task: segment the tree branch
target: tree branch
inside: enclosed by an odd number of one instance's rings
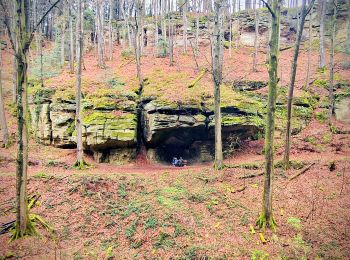
[[[314,4],[315,0],[311,0],[311,2],[310,2],[308,7],[307,8],[305,14],[304,12],[304,16],[307,16],[311,10]]]
[[[29,46],[32,41],[34,37],[34,34],[39,26],[43,21],[45,18],[53,8],[57,6],[57,4],[62,0],[58,0],[53,4],[51,6],[42,17],[37,24],[33,29],[31,33],[30,37],[27,43],[28,48]]]
[[[12,34],[9,22],[8,16],[6,10],[6,9],[2,0],[0,0],[0,4],[4,12],[4,23],[8,33],[10,42],[11,43],[11,47],[12,47],[15,53],[16,53],[16,47],[15,49],[14,39],[12,38]]]
[[[275,17],[275,14],[268,3],[264,0],[261,0],[266,6],[273,17]]]

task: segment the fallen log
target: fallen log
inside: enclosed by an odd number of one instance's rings
[[[312,164],[311,162],[311,164],[307,166],[299,172],[291,177],[290,177],[289,181],[291,181],[301,175],[308,171],[315,163],[314,161]]]
[[[13,228],[15,224],[15,220],[14,220],[12,221],[11,221],[7,223],[1,224],[0,229],[1,227],[0,231],[0,235],[2,235],[8,232]]]
[[[207,69],[203,69],[199,75],[188,87],[189,88],[191,88],[195,86],[202,78],[206,73],[208,71]]]
[[[240,175],[239,179],[243,179],[252,178],[264,175],[264,171],[263,173],[256,174],[252,174],[241,176]]]

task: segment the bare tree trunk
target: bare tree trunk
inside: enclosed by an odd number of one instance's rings
[[[70,1],[69,12],[69,21],[70,39],[70,73],[74,73],[74,45],[73,28],[73,22],[72,5],[72,1]]]
[[[319,8],[320,22],[320,26],[319,33],[320,39],[319,58],[319,68],[324,68],[325,66],[325,38],[324,40],[325,32],[325,25],[324,21],[326,13],[326,0],[321,0],[323,1],[319,1]]]
[[[63,10],[62,25],[61,29],[62,27],[61,33],[62,31],[61,40],[61,62],[62,66],[64,66],[65,60],[65,40],[66,22],[66,5],[64,0],[63,2]]]
[[[140,47],[142,43],[141,39],[140,22],[140,16],[142,12],[142,7],[140,1],[142,0],[137,0],[136,6],[135,17],[134,37],[133,38],[134,44],[134,48],[136,60],[137,71],[137,75],[139,83],[139,88],[142,92],[143,83],[143,79],[141,69],[141,51]]]
[[[158,21],[157,17],[158,11],[158,1],[156,0],[154,2],[154,20],[155,26],[154,37],[155,41],[154,46],[154,53],[155,57],[157,55],[158,43],[159,38],[158,35]]]
[[[109,43],[109,60],[112,60],[113,58],[113,47],[112,34],[113,30],[112,25],[112,0],[109,0],[109,26],[108,24],[109,30],[109,41],[108,39]]]
[[[233,36],[232,31],[233,29],[231,16],[229,19],[229,26],[230,30],[229,39],[230,37],[229,41],[230,39],[229,44],[230,42],[229,49],[229,56],[231,59],[232,55],[232,40]]]
[[[172,20],[172,18],[170,18],[169,23],[169,54],[170,62],[170,66],[173,66],[174,64],[174,26]]]
[[[26,187],[27,183],[28,145],[27,114],[27,93],[26,89],[27,77],[27,59],[26,54],[28,50],[29,46],[26,46],[28,34],[29,24],[28,18],[29,2],[28,0],[16,0],[16,7],[17,10],[16,15],[16,34],[18,46],[16,55],[17,61],[17,120],[17,132],[18,136],[17,145],[16,184],[16,230],[14,238],[21,237],[27,234],[32,234],[33,228],[28,216],[27,199],[27,191]]]
[[[102,0],[96,0],[96,16],[97,22],[97,38],[98,58],[98,64],[100,68],[106,68],[105,62],[104,51],[104,39],[103,35],[104,31],[103,24],[103,2],[100,1]]]
[[[2,86],[2,52],[1,50],[2,48],[0,43],[0,125],[2,133],[2,138],[3,146],[6,147],[9,145],[9,135],[6,118],[5,112],[5,108],[4,104]]]
[[[332,28],[330,40],[330,55],[329,76],[330,80],[329,85],[329,124],[331,124],[331,120],[334,113],[334,54],[334,50],[336,43],[336,29],[337,9],[337,0],[333,0],[333,11],[332,22],[331,24]]]
[[[256,0],[254,0],[254,7],[255,25],[255,31],[254,46],[253,63],[253,72],[256,72],[257,70],[257,61],[258,49],[258,45],[259,27],[258,12],[256,6]]]
[[[38,0],[33,0],[33,16],[34,24],[38,23],[37,22],[38,6]],[[39,43],[40,41],[38,35],[41,32],[36,32],[35,34],[36,48],[36,52],[39,53]]]
[[[15,228],[11,239],[15,239],[27,235],[31,235],[35,233],[35,229],[32,223],[29,219],[27,201],[27,177],[28,155],[28,134],[27,121],[28,117],[27,94],[27,71],[28,67],[27,56],[29,48],[34,36],[34,31],[30,30],[29,12],[30,8],[29,4],[29,0],[15,0],[15,9],[16,11],[14,17],[16,26],[10,27],[8,20],[8,12],[5,12],[4,16],[5,22],[8,32],[15,28],[16,34],[10,33],[9,32],[10,42],[15,53],[16,60],[17,80],[16,104],[17,114],[17,148],[16,171],[16,219]],[[51,10],[58,4],[59,0],[48,9],[48,10],[40,21],[42,21]],[[35,24],[35,30],[37,27]]]
[[[77,56],[76,79],[76,117],[77,147],[77,160],[73,166],[79,169],[83,169],[85,164],[84,162],[83,155],[82,131],[81,118],[81,80],[82,66],[83,44],[82,20],[82,0],[78,0],[77,13],[77,27],[78,31],[77,38]]]
[[[263,203],[262,211],[257,221],[257,225],[261,228],[270,227],[274,230],[275,222],[273,217],[272,202],[272,183],[274,171],[274,140],[275,118],[276,96],[277,92],[278,76],[279,39],[280,23],[280,12],[282,0],[271,0],[271,8],[268,4],[271,15],[271,35],[269,45],[270,45],[269,60],[269,64],[268,68],[269,76],[268,104],[265,135],[265,175],[264,180]]]
[[[166,11],[165,9],[165,5],[166,1],[161,1],[161,16],[162,32],[162,37],[165,42],[167,39],[166,30],[166,26],[165,11]]]
[[[307,70],[307,74],[306,78],[305,87],[307,89],[309,87],[311,74],[311,61],[312,39],[312,17],[311,12],[310,10],[309,21],[309,31],[308,48],[308,53]]]
[[[297,36],[294,48],[294,52],[293,59],[291,67],[291,75],[288,95],[287,110],[287,116],[286,137],[284,159],[285,168],[289,168],[289,161],[291,141],[291,127],[292,111],[293,95],[296,75],[298,58],[300,46],[301,38],[303,33],[304,25],[306,17],[311,9],[315,0],[311,0],[310,6],[306,7],[306,0],[302,0],[302,7],[300,20],[300,24],[298,24]]]
[[[182,9],[183,7],[183,35],[184,49],[184,53],[187,54],[187,25],[188,27],[187,22],[187,7],[188,9],[187,1],[186,1],[183,6]]]
[[[13,77],[12,100],[15,105],[17,101],[17,60],[15,55],[13,55]],[[18,39],[16,31],[16,19],[12,19],[11,24],[11,29],[12,37],[14,45],[14,50],[16,54],[18,50]],[[16,6],[17,2],[15,1],[13,1],[12,6],[12,13],[11,13],[13,17],[16,17],[17,13],[17,9]]]
[[[199,48],[199,20],[200,4],[200,0],[198,0],[198,3],[197,0],[195,0],[195,4],[196,2],[197,4],[195,8],[196,16],[196,30],[195,39],[196,49],[198,52]]]
[[[215,160],[214,165],[216,169],[221,169],[223,166],[222,138],[221,131],[221,104],[220,87],[222,79],[222,58],[223,34],[221,29],[222,25],[222,8],[223,0],[215,0],[214,5],[215,17],[214,15],[213,36],[212,57],[213,69],[214,91],[214,104],[215,126]]]

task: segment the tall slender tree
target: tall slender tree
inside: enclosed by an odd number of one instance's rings
[[[9,145],[9,135],[6,118],[5,111],[4,101],[3,97],[2,80],[2,59],[3,61],[2,52],[2,43],[0,40],[0,126],[2,133],[2,138],[3,146],[6,147]]]
[[[108,40],[109,44],[109,60],[112,60],[113,58],[113,36],[112,38],[113,34],[112,21],[113,16],[112,9],[113,11],[112,4],[112,0],[109,0],[109,21],[108,25],[109,31],[109,36]]]
[[[104,39],[104,14],[103,1],[101,0],[96,0],[96,25],[97,41],[98,61],[98,66],[103,69],[106,68],[105,62],[105,58]]]
[[[215,11],[213,29],[212,52],[213,75],[214,87],[214,104],[215,126],[215,160],[214,164],[215,168],[220,169],[223,167],[222,137],[221,128],[221,104],[220,87],[222,80],[222,74],[223,40],[223,33],[222,28],[223,24],[222,10],[223,0],[215,0],[214,5],[214,13]]]
[[[61,0],[58,0],[50,7],[34,27],[31,31],[30,28],[29,14],[30,6],[30,0],[16,0],[15,3],[16,12],[14,17],[16,26],[15,27],[16,35],[11,32],[12,29],[9,20],[8,11],[4,0],[0,0],[0,4],[5,13],[4,22],[7,28],[10,39],[11,45],[15,53],[16,61],[17,80],[16,97],[17,121],[17,143],[16,178],[16,218],[15,231],[13,235],[14,239],[27,235],[31,235],[35,233],[34,227],[29,219],[27,201],[27,179],[28,157],[28,132],[27,121],[28,117],[27,96],[27,74],[28,64],[27,57],[30,45],[34,37],[35,32],[39,26],[50,12]],[[15,47],[15,41],[17,44]],[[14,35],[16,39],[13,38]]]
[[[253,62],[253,72],[256,72],[257,70],[257,60],[258,50],[259,38],[258,40],[259,34],[259,16],[258,11],[256,5],[256,0],[254,0],[253,4],[255,21],[255,30],[254,45]]]
[[[264,186],[263,197],[262,210],[256,224],[261,228],[269,227],[274,229],[276,224],[273,216],[272,201],[272,183],[274,171],[274,141],[275,119],[276,96],[277,92],[278,76],[278,67],[279,45],[280,21],[280,13],[282,2],[282,0],[270,0],[271,5],[264,1],[271,15],[271,34],[269,42],[270,49],[269,54],[269,62],[268,71],[269,75],[268,94],[267,115],[266,119],[265,140],[265,169]]]
[[[308,32],[309,36],[308,41],[308,51],[307,68],[307,72],[306,76],[305,89],[306,89],[309,87],[311,74],[311,64],[312,46],[312,8],[309,14]]]
[[[62,66],[64,66],[65,60],[65,42],[66,24],[66,1],[64,0],[62,0],[63,10],[62,16],[61,33],[61,62]]]
[[[186,55],[187,53],[187,26],[188,28],[187,19],[188,3],[187,1],[189,0],[185,0],[184,4],[182,5],[183,19],[183,40],[184,48],[183,50]]]
[[[297,65],[299,53],[300,45],[304,27],[306,17],[310,11],[313,6],[315,0],[311,0],[309,6],[306,6],[306,0],[302,0],[302,4],[300,17],[298,27],[296,39],[294,49],[294,53],[291,68],[290,81],[288,94],[287,111],[287,120],[286,133],[285,144],[284,163],[286,168],[289,168],[289,161],[291,141],[291,127],[292,111],[293,95],[297,69]]]
[[[74,43],[73,26],[73,4],[72,0],[70,0],[69,3],[69,27],[70,39],[69,37],[70,43],[70,54],[69,59],[70,69],[70,73],[74,74],[74,62],[75,58],[74,51]]]
[[[319,38],[320,42],[319,47],[319,68],[324,68],[325,66],[325,21],[324,23],[326,12],[326,0],[320,0],[318,1],[319,7],[319,20],[320,24],[319,31]]]
[[[336,0],[332,0],[333,10],[331,25],[330,48],[330,52],[329,75],[330,80],[329,85],[329,114],[328,118],[329,120],[329,124],[331,124],[331,119],[334,113],[334,59],[336,40],[336,27],[337,11],[337,7],[338,1]]]
[[[75,168],[79,169],[83,169],[86,165],[83,158],[83,150],[82,133],[81,110],[81,87],[82,67],[83,45],[83,34],[82,11],[82,0],[78,0],[77,7],[77,51],[76,82],[76,125],[77,141],[76,139],[77,147],[77,159],[74,165]]]

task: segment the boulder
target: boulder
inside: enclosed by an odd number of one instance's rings
[[[75,130],[75,112],[76,108],[75,104],[64,102],[57,101],[50,104],[50,114],[49,114],[52,125],[52,144],[56,147],[64,148],[75,147],[76,143],[74,136],[73,138],[73,133]]]

